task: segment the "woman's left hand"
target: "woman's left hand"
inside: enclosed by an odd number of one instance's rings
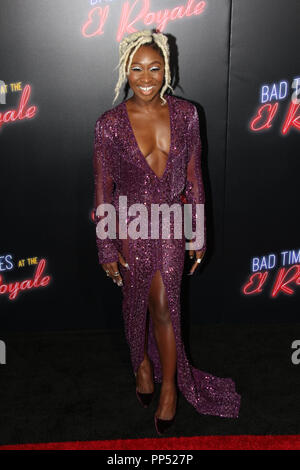
[[[192,258],[196,257],[195,262],[192,267],[189,273],[186,274],[191,275],[192,275],[197,267],[201,262],[202,261],[197,261],[197,259],[200,260],[198,259],[202,260],[206,250],[206,248],[201,249],[203,250],[189,250],[189,255],[190,259],[194,259]]]

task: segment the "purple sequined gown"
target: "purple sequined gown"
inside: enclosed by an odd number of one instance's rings
[[[175,203],[183,204],[180,195],[184,194],[188,203],[204,203],[205,198],[200,166],[201,154],[198,114],[195,106],[186,100],[170,95],[165,95],[169,109],[171,132],[170,150],[164,174],[160,179],[151,168],[139,148],[129,118],[125,101],[105,112],[97,119],[95,129],[94,154],[95,195],[94,210],[102,203],[113,203],[118,217],[120,195],[127,195],[127,208],[134,203],[144,203],[150,215],[150,203]],[[229,378],[219,378],[193,367],[187,359],[181,335],[180,312],[180,292],[185,253],[185,236],[180,239],[171,238],[144,239],[122,238],[100,240],[96,235],[99,263],[118,261],[118,250],[130,265],[129,270],[118,264],[123,281],[123,303],[122,307],[126,338],[129,349],[134,374],[143,360],[148,295],[152,278],[156,270],[160,270],[166,291],[176,341],[177,355],[177,383],[180,391],[199,413],[228,417],[238,417],[241,396],[235,392],[235,383]],[[162,382],[162,373],[158,351],[155,340],[151,316],[149,315],[148,353],[154,365],[154,382]],[[195,213],[193,204],[193,229],[195,229]],[[205,240],[206,246],[206,223],[203,217]],[[128,224],[138,215],[127,217]],[[103,217],[95,216],[95,223]],[[149,219],[149,234],[151,223]],[[117,235],[119,227],[117,223]]]

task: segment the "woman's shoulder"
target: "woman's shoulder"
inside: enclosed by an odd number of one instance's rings
[[[176,110],[188,123],[189,121],[197,111],[197,109],[195,105],[191,102],[181,97],[176,96],[172,95],[168,95],[171,97],[172,103],[174,103],[174,108],[176,113]]]
[[[119,123],[120,115],[121,108],[122,102],[114,107],[105,111],[97,118],[96,122],[96,126],[100,125],[101,126],[106,128],[110,128],[112,129],[117,126],[118,128],[120,125],[120,121]]]

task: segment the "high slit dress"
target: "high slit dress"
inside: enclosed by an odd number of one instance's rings
[[[195,234],[197,216],[198,223],[202,224],[202,245],[199,249],[206,247],[206,227],[205,212],[200,221],[196,211],[196,204],[206,204],[201,169],[201,144],[198,113],[195,105],[182,98],[164,94],[169,111],[170,127],[170,150],[163,175],[159,178],[149,165],[139,147],[131,125],[125,101],[105,112],[97,119],[95,127],[94,152],[94,179],[95,183],[94,206],[97,251],[100,264],[119,261],[118,252],[120,252],[129,265],[129,269],[118,264],[123,283],[122,290],[122,309],[126,340],[128,344],[133,371],[135,375],[144,357],[144,350],[149,291],[155,271],[160,270],[167,296],[169,309],[176,342],[177,362],[177,386],[186,399],[199,413],[227,417],[238,417],[241,397],[236,391],[234,381],[230,378],[220,378],[196,368],[188,361],[181,334],[181,317],[180,294],[186,246],[186,240],[184,236],[180,238],[174,236],[174,216],[170,211],[170,234],[162,236],[162,215],[159,219],[159,235],[155,237],[151,236],[151,204],[179,204],[182,209],[184,203],[190,203],[192,228]],[[155,339],[152,319],[149,314],[149,326],[147,352],[154,366],[154,382],[162,383],[162,372],[158,350]],[[135,230],[141,229],[142,223],[138,224],[137,219],[141,212],[130,212],[129,207],[135,203],[144,205],[148,212],[147,226],[148,230],[148,238],[138,238],[129,235],[125,236],[130,224],[136,222]],[[115,208],[116,231],[106,238],[99,236],[99,227],[106,217],[107,229],[111,220],[108,212],[99,212],[98,207],[106,202]],[[123,214],[122,231],[119,220],[119,214]]]

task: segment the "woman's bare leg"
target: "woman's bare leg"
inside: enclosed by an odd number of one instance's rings
[[[171,419],[174,415],[175,411],[177,394],[175,382],[176,364],[177,359],[176,354],[176,343],[170,313],[168,307],[167,297],[160,271],[156,271],[152,280],[149,295],[149,311],[153,322],[154,334],[159,353],[162,370],[162,382],[160,396],[159,405],[156,411],[156,416],[162,419]]]
[[[154,391],[154,387],[152,369],[149,356],[147,352],[148,336],[149,320],[149,316],[147,315],[146,325],[145,340],[144,354],[144,358],[139,367],[137,372],[136,381],[136,385],[139,392],[144,393],[150,393]]]

